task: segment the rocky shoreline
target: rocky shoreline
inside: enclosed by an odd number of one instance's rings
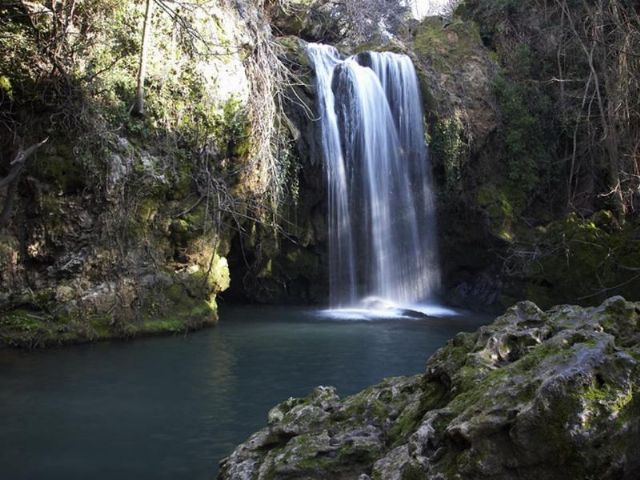
[[[621,297],[612,297],[596,308],[562,305],[543,312],[532,302],[520,302],[490,324],[472,333],[460,333],[429,359],[424,374],[409,377],[390,378],[351,397],[340,399],[333,387],[318,387],[306,398],[290,399],[274,407],[268,414],[268,426],[253,435],[222,462],[218,479],[385,479],[583,479],[632,479],[640,469],[640,324],[640,303],[627,302]]]

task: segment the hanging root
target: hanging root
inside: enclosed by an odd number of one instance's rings
[[[251,96],[249,102],[249,117],[252,125],[253,153],[250,168],[246,171],[251,177],[248,184],[256,186],[260,204],[263,211],[255,214],[269,218],[268,222],[275,228],[278,224],[278,209],[285,200],[287,193],[286,181],[287,167],[284,159],[288,145],[289,133],[286,127],[287,122],[284,110],[286,90],[293,82],[292,74],[281,60],[283,54],[281,46],[275,42],[269,28],[262,23],[254,22],[251,26],[254,31],[256,42],[252,55],[244,62],[251,85]],[[264,15],[263,6],[260,6],[262,15]]]

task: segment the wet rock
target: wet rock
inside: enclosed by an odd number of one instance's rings
[[[640,363],[639,333],[640,305],[615,296],[594,309],[563,305],[544,312],[531,302],[520,302],[490,324],[473,333],[457,335],[429,359],[423,376],[388,379],[353,396],[340,400],[333,389],[321,387],[304,399],[288,399],[269,413],[269,426],[251,437],[223,461],[219,479],[244,478],[353,478],[392,479],[422,478],[493,479],[634,478],[640,466]]]

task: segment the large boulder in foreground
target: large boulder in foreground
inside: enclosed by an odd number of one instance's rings
[[[595,309],[561,305],[545,312],[529,301],[517,304],[491,324],[473,333],[460,333],[429,359],[424,375],[388,379],[351,397],[340,399],[332,387],[319,387],[306,398],[287,400],[269,411],[267,427],[253,435],[222,462],[219,479],[457,479],[633,479],[640,471],[640,305],[614,296]]]

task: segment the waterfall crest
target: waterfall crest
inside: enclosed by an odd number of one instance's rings
[[[389,52],[370,52],[342,59],[334,47],[318,44],[308,44],[308,54],[315,67],[321,139],[328,181],[330,301],[332,307],[349,307],[368,297],[377,297],[394,303],[413,304],[431,298],[440,284],[435,233],[435,216],[427,149],[424,137],[423,115],[416,73],[409,57]]]

